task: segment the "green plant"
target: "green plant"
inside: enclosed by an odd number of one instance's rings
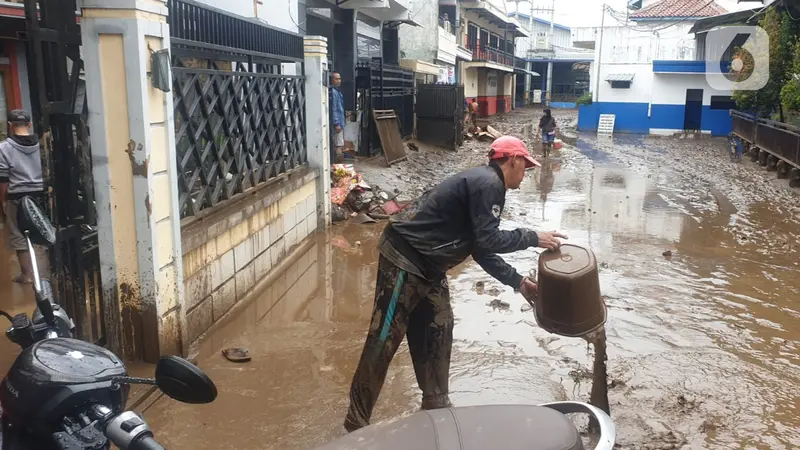
[[[794,41],[794,52],[792,64],[789,70],[787,83],[782,87],[780,96],[782,104],[790,113],[800,111],[800,36]]]
[[[768,117],[776,112],[782,121],[785,115],[782,104],[782,91],[789,81],[793,79],[794,69],[793,58],[796,54],[797,40],[800,35],[800,26],[788,16],[784,8],[770,8],[758,24],[769,34],[769,78],[766,84],[762,89],[755,91],[734,91],[734,97],[738,108],[754,112],[763,117]],[[753,71],[753,57],[746,52],[738,51],[744,63],[744,68],[741,73],[743,78],[756,75]],[[759,76],[767,76],[766,73]]]
[[[576,101],[577,106],[578,105],[591,105],[593,101],[592,98],[592,93],[590,92],[585,92],[584,94],[579,97]]]

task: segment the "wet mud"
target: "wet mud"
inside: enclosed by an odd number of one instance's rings
[[[12,278],[20,273],[19,266],[16,253],[8,248],[7,242],[8,234],[4,224],[5,217],[0,214],[0,309],[13,316],[18,313],[27,312],[30,316],[35,308],[35,301],[31,285],[24,285],[12,282]],[[4,318],[0,316],[0,328],[3,332],[0,336],[0,376],[4,376],[20,352],[20,348],[15,344],[11,343],[5,336],[5,331],[11,324]]]
[[[702,141],[616,136],[610,141],[568,130],[577,114],[557,112],[567,145],[530,173],[520,190],[509,193],[502,226],[564,231],[573,243],[593,249],[599,263],[601,288],[609,309],[606,334],[609,406],[616,424],[619,448],[636,450],[695,448],[794,449],[800,444],[800,197],[787,183],[754,164],[730,162],[722,140],[710,139]],[[342,435],[349,389],[371,317],[378,256],[375,246],[383,225],[345,223],[315,237],[312,245],[280,273],[268,289],[201,345],[199,363],[218,384],[219,399],[211,405],[185,405],[163,398],[144,413],[165,447],[201,449],[309,449]],[[557,337],[539,329],[526,301],[469,261],[449,273],[455,325],[449,396],[456,406],[505,403],[540,403],[559,400],[590,400],[596,367],[593,349],[582,339]],[[448,174],[482,162],[489,144],[470,142],[456,154],[422,148],[391,169],[367,162],[358,166],[368,182],[411,198]],[[407,346],[403,343],[390,369],[372,420],[390,420],[417,411],[421,400]],[[510,114],[495,126],[504,133],[521,134],[525,125],[539,118],[533,110]],[[505,256],[522,274],[537,266],[538,251],[532,249]],[[242,364],[229,363],[219,352],[225,347],[247,347],[253,360]]]

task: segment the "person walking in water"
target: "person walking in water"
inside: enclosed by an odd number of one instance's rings
[[[549,108],[544,110],[544,114],[540,119],[538,128],[542,136],[544,157],[549,157],[549,151],[552,147],[555,141],[555,137],[557,129],[556,119],[551,115],[551,111]]]
[[[42,169],[39,141],[37,136],[31,133],[31,117],[28,112],[21,110],[12,110],[8,117],[9,138],[0,143],[0,199],[4,204],[4,209],[6,213],[6,226],[9,231],[8,244],[10,248],[16,252],[19,261],[21,274],[13,278],[14,282],[26,284],[33,282],[33,273],[32,262],[25,237],[19,229],[17,223],[17,212],[20,200],[26,196],[30,196],[37,200],[41,200],[44,196]]]
[[[449,373],[454,321],[446,273],[470,256],[490,275],[521,293],[526,299],[533,301],[538,289],[534,281],[521,275],[498,255],[535,247],[557,250],[564,235],[557,232],[537,232],[527,229],[499,230],[507,190],[519,188],[527,169],[539,166],[520,139],[508,135],[493,141],[489,155],[489,164],[464,171],[446,179],[394,216],[384,230],[379,242],[379,257],[373,314],[360,360],[352,381],[349,408],[343,425],[350,432],[368,425],[390,363],[404,337],[407,337],[417,381],[422,391],[422,409],[450,408],[449,391]]]

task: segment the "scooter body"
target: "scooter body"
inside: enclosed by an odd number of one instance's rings
[[[580,402],[556,402],[537,406],[529,405],[489,405],[421,411],[401,419],[375,424],[361,429],[320,447],[315,450],[399,450],[412,448],[416,450],[479,450],[492,449],[515,450],[586,450],[576,427],[566,414],[577,413],[587,413],[599,427],[598,443],[594,450],[611,450],[615,442],[615,427],[609,416],[596,407]]]

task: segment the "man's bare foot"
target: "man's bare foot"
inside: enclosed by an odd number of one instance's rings
[[[18,275],[12,279],[13,282],[21,284],[32,284],[33,281],[32,278],[26,277],[22,275]]]

